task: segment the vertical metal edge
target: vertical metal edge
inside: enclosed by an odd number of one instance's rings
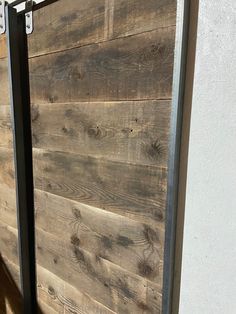
[[[173,74],[172,97],[172,103],[169,150],[168,177],[167,201],[166,206],[166,225],[165,238],[164,261],[163,288],[162,313],[165,314],[171,314],[175,309],[172,308],[172,301],[174,281],[175,249],[176,243],[176,224],[178,203],[179,181],[180,155],[182,127],[183,110],[185,86],[187,57],[188,37],[189,22],[190,0],[177,0],[176,36],[175,41],[174,66]]]
[[[18,228],[19,261],[20,265],[21,281],[21,290],[23,301],[23,312],[28,314],[37,312],[36,301],[36,282],[35,259],[35,244],[34,211],[34,197],[33,174],[31,126],[30,101],[29,72],[28,65],[28,56],[27,37],[25,33],[25,14],[17,15],[17,11],[13,7],[6,6],[7,35],[8,57],[8,63],[12,124],[14,144],[14,154],[15,170],[16,192],[17,218]]]

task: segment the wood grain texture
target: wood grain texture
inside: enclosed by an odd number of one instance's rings
[[[117,313],[143,313],[144,309],[148,313],[160,313],[160,287],[143,278],[126,271],[112,263],[87,252],[75,245],[65,242],[60,239],[38,229],[37,234],[37,259],[39,264],[76,288],[83,293],[88,294],[94,299]]]
[[[37,241],[37,285],[39,302],[44,313],[84,313],[119,314],[138,313],[161,313],[167,177],[168,146],[170,123],[175,36],[176,0],[91,0],[87,1],[61,0],[34,14],[35,31],[29,38],[30,74],[34,155],[34,171]],[[12,144],[12,130],[9,109],[9,93],[5,39],[3,35],[0,40],[0,251],[8,262],[18,264],[15,195],[15,186]]]
[[[113,160],[166,167],[168,155],[168,146],[170,115],[170,101],[130,101],[132,102],[91,103],[78,103],[38,105],[32,105],[33,147],[38,148],[75,153]],[[11,123],[10,110],[9,106],[0,106],[0,147],[12,148],[12,140],[13,142]]]
[[[41,103],[90,101],[142,100],[147,99],[171,99],[174,44],[174,27],[168,27],[163,29],[102,43],[79,48],[50,55],[41,56],[30,60],[31,96],[32,103]],[[0,81],[1,85],[0,102],[1,105],[9,104],[9,92],[6,59],[0,60]]]
[[[128,308],[130,313],[143,313],[144,310],[147,313],[160,313],[160,295],[161,297],[160,287],[141,277],[136,276],[109,262],[85,251],[74,244],[68,243],[41,230],[37,230],[37,260],[40,266],[46,269],[47,275],[42,275],[42,268],[38,266],[38,288],[40,291],[47,289],[49,294],[53,295],[57,295],[56,303],[61,302],[60,299],[64,300],[64,305],[70,307],[74,306],[74,308],[83,307],[91,308],[92,307],[103,308],[102,313],[126,313]],[[11,243],[16,241],[16,230],[9,228],[5,225],[0,224],[0,228],[4,228],[6,239],[11,239]],[[70,283],[71,287],[61,295],[60,288],[62,285],[60,279]],[[17,260],[17,251],[11,251],[11,260]],[[49,276],[48,271],[59,277],[59,284],[53,275]],[[82,300],[78,297],[82,294]],[[77,300],[74,305],[73,299]],[[63,285],[65,289],[68,285]],[[49,302],[45,304],[50,306]],[[5,245],[9,244],[9,240]],[[78,293],[76,299],[76,292]],[[103,307],[100,303],[104,304]],[[45,299],[41,302],[45,302]]]
[[[35,191],[36,214],[36,225],[41,229],[57,237],[61,237],[69,243],[75,244],[89,252],[118,265],[123,268],[138,275],[157,283],[161,286],[162,282],[163,251],[164,241],[164,232],[158,228],[154,229],[147,225],[130,220],[125,217],[96,208],[75,202],[37,190]],[[63,230],[63,237],[60,231]]]
[[[52,310],[56,313],[61,314],[69,314],[73,313],[88,314],[92,313],[107,314],[114,314],[114,312],[110,310],[98,302],[97,302],[87,295],[82,293],[78,290],[72,286],[44,268],[38,265],[37,268],[37,277],[38,298],[41,304],[45,304],[49,305]],[[41,307],[42,311],[43,309],[42,305]]]
[[[4,257],[0,255],[0,314],[21,314],[23,311],[22,307],[23,307],[22,297],[21,293],[20,284],[19,267],[13,263],[8,260],[5,255]]]
[[[79,2],[72,0],[67,0],[66,6],[62,0],[53,4],[34,13],[34,20],[35,28],[33,34],[29,36],[29,53],[30,57],[81,46],[96,43],[149,31],[156,29],[175,25],[176,21],[176,0],[149,0],[145,2],[141,0],[92,0],[88,1],[82,0]],[[6,57],[7,53],[5,36],[0,36],[0,58]]]
[[[161,168],[150,166],[129,164],[104,160],[72,154],[56,152],[45,151],[34,149],[34,165],[35,187],[38,189],[96,207],[123,215],[132,219],[163,228],[164,224],[166,192],[166,168]],[[8,188],[12,189],[15,187],[13,166],[13,153],[11,149],[0,149],[0,183],[3,182]]]
[[[3,106],[0,105],[0,147],[11,148],[13,148],[13,141],[12,126],[10,112],[10,106],[7,105]]]
[[[8,57],[7,56],[7,46],[6,39],[6,35],[4,34],[5,35],[1,35],[0,38],[0,59]]]
[[[65,7],[63,0],[41,10],[35,14],[35,23],[37,26],[33,34],[30,38],[29,45],[31,56],[59,51],[66,49],[96,43],[149,31],[159,28],[175,25],[176,11],[176,1],[172,0],[151,0],[144,2],[141,0],[93,0],[87,1],[83,0],[78,3],[73,0],[68,0]],[[45,35],[44,29],[48,29]]]
[[[0,183],[0,221],[5,223],[10,226],[14,228],[17,228],[17,222],[16,203],[16,196],[15,189],[11,188],[9,188],[6,184],[2,183]]]
[[[18,248],[17,231],[16,229],[11,227],[6,224],[5,224],[0,221],[0,242],[1,254],[4,260],[6,259],[13,263],[17,265],[19,265],[18,256]]]
[[[55,102],[100,101],[130,100],[155,99],[171,99],[171,94],[173,63],[174,41],[174,27],[170,27],[164,29],[116,40],[75,49],[68,51],[31,59],[30,64],[31,90],[32,102],[37,104]]]
[[[145,101],[143,102],[123,102],[101,103],[85,103],[44,105],[38,106],[36,105],[32,107],[33,142],[34,147],[59,151],[75,153],[113,160],[160,166],[167,167],[167,160],[169,131],[170,109],[170,101]],[[8,115],[6,119],[0,120],[0,131],[5,134],[5,142],[10,142],[11,138],[8,128]]]
[[[160,168],[149,166],[138,165],[115,162],[72,154],[38,150],[34,150],[34,163],[35,187],[38,189],[96,207],[123,215],[132,219],[146,223],[163,226],[164,222],[164,218],[166,194],[166,168]]]
[[[10,103],[9,85],[8,78],[8,71],[7,60],[5,59],[0,59],[0,106],[5,105],[9,105]]]
[[[8,149],[0,147],[0,184],[6,185],[5,186],[9,189],[15,189],[15,177],[14,166],[13,153],[13,149]]]

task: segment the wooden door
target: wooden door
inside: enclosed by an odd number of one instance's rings
[[[176,21],[176,0],[60,0],[36,12],[34,17],[35,31],[29,38],[30,70],[34,163],[36,222],[37,278],[39,303],[44,313],[161,313],[164,251],[169,137]],[[5,191],[2,199],[6,202],[7,214],[0,214],[0,221],[5,216],[3,224],[13,242],[16,237],[13,205],[8,207],[14,185],[14,178],[12,170],[12,142],[9,120],[8,97],[5,54],[3,49],[0,64],[1,77],[0,110],[0,129],[2,141],[0,163],[0,188]],[[10,260],[15,266],[17,259],[17,250],[12,250]],[[17,275],[19,267],[13,266]]]

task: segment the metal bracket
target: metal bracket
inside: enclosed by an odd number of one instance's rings
[[[0,34],[4,34],[6,31],[6,25],[5,12],[5,8],[6,4],[7,4],[5,0],[0,0]]]
[[[26,29],[26,33],[27,35],[32,34],[33,30],[34,30],[33,17],[33,13],[32,8],[34,4],[33,0],[28,0],[27,2],[26,0],[25,7],[26,11],[27,9],[27,13],[25,15]]]

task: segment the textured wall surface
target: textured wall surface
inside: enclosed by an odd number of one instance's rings
[[[236,288],[236,212],[235,208],[236,194],[236,93],[235,85],[236,77],[236,2],[232,0],[217,1],[213,0],[202,1],[200,1],[199,23],[194,91],[191,127],[186,208],[182,279],[180,307],[180,314],[229,314],[236,313],[236,300],[235,296]]]

